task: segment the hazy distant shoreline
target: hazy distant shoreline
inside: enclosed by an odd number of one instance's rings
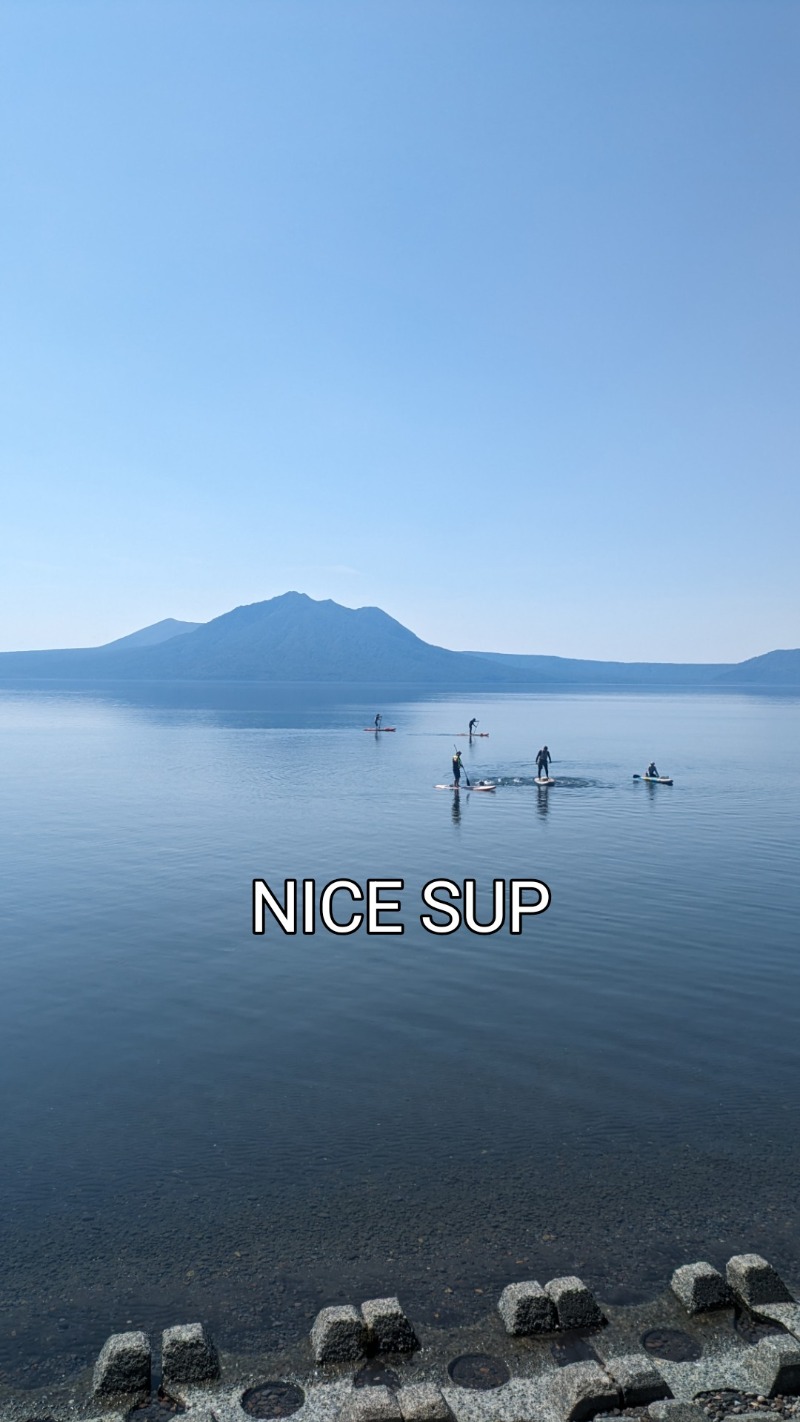
[[[657,663],[607,661],[486,652],[458,652],[428,644],[378,608],[349,609],[330,600],[318,602],[292,591],[270,600],[237,608],[205,624],[183,623],[168,619],[101,647],[0,653],[0,679],[100,681],[220,681],[231,682],[363,684],[485,691],[550,686],[684,688],[739,686],[800,687],[800,649],[776,650],[740,663]]]

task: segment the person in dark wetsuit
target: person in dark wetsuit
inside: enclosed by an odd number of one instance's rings
[[[478,719],[473,717],[469,722],[469,726],[468,728],[470,739],[473,736],[474,728],[478,723]]]
[[[375,715],[374,727],[376,731],[381,730],[381,723],[382,717],[381,713]]]
[[[462,766],[461,755],[460,751],[456,751],[452,758],[453,782],[455,787],[458,788],[460,784]]]
[[[549,778],[549,766],[551,758],[548,747],[546,745],[537,753],[536,762],[539,775],[539,778]]]
[[[648,777],[659,778],[659,773],[657,768],[655,762],[651,762],[648,768],[646,773]]]

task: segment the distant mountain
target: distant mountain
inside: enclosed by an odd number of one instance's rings
[[[759,684],[773,686],[800,686],[800,649],[774,650],[774,651],[749,659],[730,668],[720,678],[721,683],[744,684]]]
[[[202,679],[313,681],[405,681],[449,685],[466,685],[485,672],[480,660],[428,644],[378,608],[347,609],[330,600],[316,602],[302,593],[291,592],[270,600],[240,607],[197,628],[194,632],[139,654],[148,676]],[[500,681],[500,674],[491,668],[488,681]]]
[[[104,645],[97,650],[109,651],[121,649],[156,645],[177,636],[192,632],[204,624],[193,622],[181,621],[171,618],[167,618]]]
[[[290,592],[270,600],[240,607],[192,630],[148,646],[134,645],[126,637],[104,648],[0,654],[0,677],[73,678],[311,681],[414,683],[445,687],[494,685],[503,683],[503,673],[477,658],[429,645],[378,608],[347,609],[330,600],[317,602],[302,593]]]
[[[205,624],[180,623],[171,618],[99,648],[0,654],[0,679],[181,680],[362,682],[429,685],[439,688],[501,689],[505,687],[561,684],[651,686],[800,685],[800,651],[773,652],[741,664],[674,664],[598,662],[543,656],[450,651],[425,642],[378,608],[347,609],[330,600],[317,602],[303,594],[291,592],[267,601],[239,607]]]
[[[736,669],[726,664],[609,662],[562,658],[554,656],[492,653],[469,653],[486,660],[503,670],[506,679],[522,678],[551,683],[636,685],[640,686],[671,684],[689,685],[708,684],[721,674]]]

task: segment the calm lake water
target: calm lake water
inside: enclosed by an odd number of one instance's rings
[[[477,1318],[509,1279],[579,1272],[611,1302],[659,1292],[677,1263],[758,1248],[800,1284],[798,841],[800,699],[756,694],[559,693],[427,697],[361,688],[152,687],[1,691],[2,814],[0,1004],[3,1267],[0,1366],[7,1381],[26,1387],[87,1364],[110,1331],[206,1318],[224,1346],[267,1347],[300,1336],[321,1304],[396,1292],[419,1321]],[[404,937],[251,936],[251,878],[403,877]],[[540,877],[552,888],[552,907],[517,936],[429,935],[418,924],[420,885],[437,877],[476,878],[488,894],[493,877]],[[461,745],[468,774],[499,779],[495,795],[436,792],[470,714],[490,738]],[[543,792],[530,784],[534,751],[547,740],[558,784]],[[672,788],[632,781],[651,757],[676,780]],[[396,735],[363,734],[379,709]]]

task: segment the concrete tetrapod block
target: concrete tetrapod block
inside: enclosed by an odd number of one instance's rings
[[[143,1331],[133,1331],[110,1336],[102,1348],[94,1368],[93,1379],[93,1394],[99,1397],[109,1397],[125,1395],[149,1397],[151,1385],[151,1348],[149,1339]]]
[[[201,1322],[167,1328],[162,1335],[162,1371],[165,1384],[199,1384],[217,1379],[220,1375],[220,1363],[215,1346]]]
[[[663,1376],[644,1353],[636,1353],[605,1357],[602,1365],[621,1390],[623,1407],[643,1406],[657,1400],[671,1397],[671,1392]]]
[[[514,1335],[527,1335],[552,1331],[558,1326],[558,1318],[555,1304],[546,1290],[536,1280],[509,1284],[503,1291],[499,1300],[498,1309],[508,1333]]]
[[[759,1320],[778,1324],[800,1340],[800,1304],[793,1302],[791,1303],[776,1303],[751,1305],[751,1312]]]
[[[597,1326],[605,1322],[605,1318],[591,1292],[577,1276],[565,1276],[550,1281],[546,1286],[546,1291],[556,1308],[559,1327],[563,1329],[577,1329]]]
[[[416,1384],[401,1388],[397,1394],[397,1400],[400,1407],[403,1422],[447,1422],[451,1415],[447,1404],[440,1389],[432,1384]]]
[[[619,1405],[620,1395],[619,1390],[605,1371],[593,1362],[587,1361],[570,1364],[557,1370],[549,1379],[550,1402],[564,1422],[583,1422],[597,1413],[611,1410]]]
[[[411,1352],[419,1347],[419,1341],[396,1296],[365,1301],[361,1307],[361,1312],[368,1331],[368,1343],[378,1352]]]
[[[744,1370],[751,1380],[752,1390],[765,1396],[794,1395],[800,1394],[800,1347],[795,1339],[787,1335],[772,1335],[763,1339],[749,1351],[743,1365]]]
[[[706,1261],[699,1261],[680,1267],[674,1271],[670,1283],[672,1291],[690,1315],[732,1305],[733,1301],[732,1291],[722,1274]]]
[[[747,1306],[780,1302],[792,1302],[792,1296],[775,1269],[762,1257],[756,1254],[743,1254],[732,1257],[728,1262],[726,1270],[727,1282],[740,1300]]]
[[[655,1422],[707,1422],[706,1414],[701,1407],[694,1403],[674,1400],[654,1402],[648,1409],[648,1416]]]
[[[312,1350],[317,1363],[356,1361],[364,1354],[367,1341],[367,1329],[361,1314],[351,1305],[324,1307],[316,1316],[311,1332]]]
[[[367,1386],[362,1388],[354,1389],[346,1395],[342,1405],[340,1415],[344,1422],[402,1422],[400,1406],[397,1397],[385,1386]]]

